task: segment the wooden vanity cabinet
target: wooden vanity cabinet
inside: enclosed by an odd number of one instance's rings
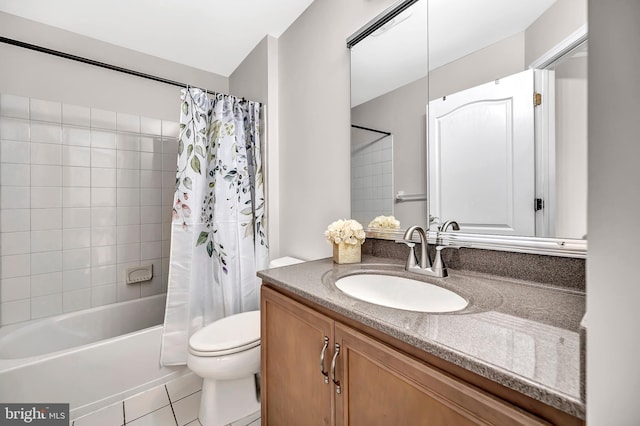
[[[261,303],[262,329],[262,424],[274,426],[285,425],[430,425],[549,425],[546,421],[526,412],[507,402],[447,374],[361,332],[343,324],[268,287],[263,286]],[[332,362],[335,357],[335,377],[332,377]]]
[[[332,391],[333,386],[328,378],[321,373],[320,366],[321,352],[326,343],[324,365],[328,366],[332,352],[328,345],[334,342],[334,322],[329,318],[268,288],[263,286],[261,293],[261,378],[262,425],[302,425],[309,426],[334,424],[335,402]]]

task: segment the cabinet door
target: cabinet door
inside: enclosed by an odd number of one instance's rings
[[[324,363],[324,371],[328,371],[334,342],[333,335],[333,321],[322,315],[263,286],[261,295],[262,395],[262,424],[275,426],[284,425],[332,425],[334,416],[334,398],[329,384],[325,382],[321,369],[320,359],[326,337],[328,339]]]
[[[336,322],[335,331],[336,341],[340,346],[336,369],[342,392],[336,395],[336,425],[427,425],[431,426],[446,425],[542,425],[547,423],[522,411],[507,403],[455,379],[356,331]]]

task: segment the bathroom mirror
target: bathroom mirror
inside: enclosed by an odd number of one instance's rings
[[[349,38],[348,43],[351,47],[351,131],[352,167],[351,171],[352,216],[366,227],[373,218],[379,215],[393,215],[400,220],[401,226],[418,224],[426,228],[426,217],[425,142],[426,135],[425,106],[427,102],[427,0],[414,0],[396,3]],[[397,202],[395,196],[399,189],[404,190],[406,195],[422,194],[421,199],[409,202]],[[364,161],[357,155],[363,139],[371,141],[372,152]],[[390,139],[394,140],[392,150],[386,151],[384,145]],[[370,186],[363,189],[363,181],[368,181]],[[381,203],[386,208],[376,210]]]
[[[568,63],[586,64],[585,50],[575,55],[579,60],[565,61],[564,70],[554,71],[563,63],[557,59],[569,52],[586,39],[586,0],[530,0],[519,2],[500,1],[446,0],[399,1],[347,40],[352,55],[352,124],[378,129],[394,134],[393,161],[393,214],[400,220],[402,229],[417,223],[426,228],[431,216],[430,239],[434,239],[438,224],[450,219],[459,220],[462,230],[443,234],[444,239],[476,247],[582,257],[586,256],[586,196],[586,74]],[[437,163],[444,151],[433,148],[443,141],[436,138],[434,116],[428,105],[444,99],[454,99],[459,93],[484,84],[498,84],[531,68],[544,70],[531,77],[536,91],[544,91],[542,107],[533,108],[533,88],[530,95],[532,113],[535,117],[530,137],[546,134],[546,141],[533,141],[527,163],[535,169],[529,173],[528,191],[535,191],[526,197],[532,222],[524,231],[509,229],[509,212],[501,211],[503,217],[484,216],[481,226],[468,226],[467,211],[443,208],[442,191],[446,188],[449,200],[469,199],[469,193],[456,195],[455,188],[470,188],[475,182],[465,183],[456,167],[456,148],[450,149],[444,162]],[[421,17],[423,27],[402,40],[398,38],[416,15]],[[571,95],[563,99],[579,99],[578,103],[550,102],[554,95],[577,89],[580,97]],[[401,83],[394,87],[387,84],[393,79],[382,72],[390,63]],[[577,147],[567,147],[548,138],[559,140],[568,134],[578,140]],[[475,184],[483,174],[482,169],[495,160],[483,159],[476,162]],[[441,185],[437,194],[433,181],[447,182],[447,173],[458,176],[454,185]],[[422,62],[422,73],[409,74],[409,55],[415,63]],[[398,234],[369,230],[370,236],[396,238]],[[462,170],[472,169],[473,157],[462,147],[469,162]],[[476,203],[467,202],[467,210],[477,210]],[[389,12],[404,6],[402,10],[389,19]],[[380,40],[391,34],[397,36],[384,43]],[[503,161],[503,171],[514,166]],[[508,186],[505,179],[497,178],[499,184]],[[556,77],[566,79],[555,85]],[[369,97],[361,95],[369,87]],[[439,177],[432,174],[439,167]],[[502,199],[503,205],[514,201]]]

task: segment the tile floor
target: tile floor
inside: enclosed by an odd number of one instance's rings
[[[125,425],[138,426],[201,426],[198,417],[202,383],[202,379],[195,374],[191,373],[184,376],[131,397],[125,400],[73,420],[72,426],[121,426]],[[259,411],[244,418],[233,422],[230,426],[259,426],[261,421]]]

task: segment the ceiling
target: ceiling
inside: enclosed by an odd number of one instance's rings
[[[116,45],[228,77],[259,42],[267,35],[280,37],[314,0],[54,0],[0,0],[0,11],[18,16]]]
[[[0,0],[0,11],[15,15],[123,47],[228,77],[266,35],[280,37],[314,0]],[[412,11],[376,37],[369,37],[352,50],[352,105],[359,104],[424,76],[427,62],[426,26],[429,20],[429,67],[435,68],[523,30],[556,0],[430,0],[427,14],[427,2],[423,0],[412,7]]]

